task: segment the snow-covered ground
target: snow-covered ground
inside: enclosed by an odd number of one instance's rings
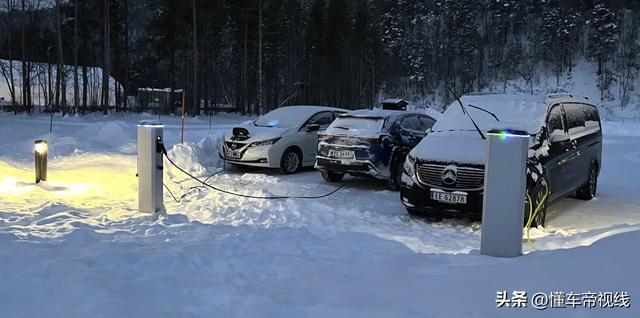
[[[4,317],[368,317],[639,317],[640,259],[640,124],[605,122],[604,154],[598,199],[588,202],[567,198],[550,207],[547,229],[532,229],[533,246],[525,245],[526,255],[512,260],[480,256],[480,223],[463,220],[428,221],[407,216],[396,192],[387,191],[382,182],[363,179],[348,179],[344,188],[330,197],[316,200],[254,200],[203,190],[194,190],[177,204],[165,190],[166,214],[147,215],[137,212],[135,123],[152,115],[98,116],[55,118],[51,135],[48,116],[16,116],[0,114],[0,315]],[[187,119],[186,144],[179,145],[179,117],[162,117],[169,156],[198,176],[207,176],[223,167],[215,151],[223,132],[246,118],[224,114],[215,117],[210,130],[208,118]],[[319,173],[310,169],[289,177],[267,170],[242,171],[232,168],[210,179],[215,186],[245,194],[312,195],[330,192],[335,186],[324,182]],[[496,308],[497,290],[539,292],[592,292],[625,291],[631,295],[631,309],[534,309]],[[33,185],[33,141],[42,138],[49,140],[49,183]],[[165,184],[178,195],[197,184],[166,164]]]

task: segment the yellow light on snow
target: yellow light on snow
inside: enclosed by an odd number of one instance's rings
[[[52,165],[49,182],[34,183],[32,179],[33,173],[30,166],[17,163],[0,160],[0,209],[5,208],[22,213],[36,213],[41,210],[43,205],[50,204],[65,206],[71,209],[90,211],[96,217],[104,217],[109,220],[118,220],[132,217],[145,216],[137,213],[137,194],[136,157],[124,155],[86,154],[59,158]]]

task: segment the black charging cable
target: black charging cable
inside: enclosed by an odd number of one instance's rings
[[[168,191],[171,196],[176,203],[180,203],[186,196],[192,193],[196,190],[199,190],[207,187],[203,186],[195,186],[191,187],[182,195],[178,198],[176,197],[167,185],[163,183],[164,188]],[[219,171],[218,171],[208,176],[203,182],[206,183],[208,180],[214,176],[219,174],[225,171],[224,169]]]
[[[255,196],[238,193],[218,188],[214,186],[207,183],[208,179],[213,176],[223,171],[219,171],[204,180],[198,179],[200,178],[194,176],[180,167],[169,157],[166,149],[160,139],[157,145],[162,152],[167,160],[175,167],[186,175],[197,181],[202,184],[202,186],[196,187],[192,187],[192,189],[206,187],[219,192],[231,195],[245,198],[256,199],[269,200],[292,199],[318,199],[330,196],[342,189],[347,183],[344,183],[330,192],[321,195],[313,196]],[[190,193],[190,192],[185,193],[179,200],[170,192],[175,201],[179,203],[184,197]]]

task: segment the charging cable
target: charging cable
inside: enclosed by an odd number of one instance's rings
[[[545,194],[537,205],[534,211],[533,207],[534,203],[530,195],[527,192],[527,200],[529,203],[529,214],[528,212],[529,217],[527,222],[525,226],[526,230],[526,238],[528,243],[532,248],[532,249],[536,251],[538,250],[532,242],[530,236],[530,229],[534,219],[541,211],[546,202],[547,198],[549,194],[549,190],[548,186],[545,186]],[[538,187],[542,185],[541,178],[537,183],[534,189],[539,191]],[[538,193],[535,190],[534,193]]]
[[[256,199],[270,200],[289,199],[318,199],[330,196],[342,189],[347,183],[344,183],[338,187],[331,191],[327,193],[322,195],[312,196],[255,196],[238,193],[226,190],[219,188],[207,183],[208,180],[211,176],[204,180],[199,179],[183,169],[179,166],[169,157],[166,149],[163,144],[161,140],[158,140],[157,148],[159,147],[167,160],[175,167],[186,175],[197,181],[203,185],[198,187],[206,187],[219,192],[231,195],[245,198]],[[179,200],[169,191],[175,201],[179,203],[184,197],[190,193],[190,192],[185,193]],[[214,174],[214,175],[223,171],[223,170]],[[192,187],[193,189],[197,187]]]

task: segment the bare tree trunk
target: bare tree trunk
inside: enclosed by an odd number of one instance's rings
[[[64,70],[63,51],[62,44],[61,21],[61,0],[56,0],[56,22],[57,44],[57,58],[56,81],[56,107],[65,106],[66,102],[66,96],[60,96],[65,95],[61,88],[64,76]]]
[[[25,108],[28,103],[27,100],[27,82],[28,84],[27,77],[28,79],[26,60],[26,51],[25,28],[25,23],[26,19],[25,14],[26,9],[25,6],[25,0],[22,0],[21,3],[21,62],[22,60],[21,67],[22,74],[21,81],[22,108]]]
[[[52,76],[53,78],[52,71],[52,67],[50,61],[49,55],[48,53],[47,62],[47,78],[48,98],[46,104],[48,110],[52,112],[52,107],[54,96],[52,96],[53,94],[53,89]]]
[[[79,105],[79,85],[78,62],[78,0],[74,0],[74,42],[73,46],[74,62],[74,106],[76,113]]]
[[[89,81],[88,77],[88,73],[87,66],[83,64],[82,68],[83,82],[82,101],[83,113],[87,110],[88,98],[88,81]]]
[[[5,17],[6,30],[8,30],[8,63],[9,67],[8,72],[3,72],[6,81],[8,81],[7,85],[9,90],[12,105],[12,109],[17,113],[17,105],[15,91],[15,84],[13,72],[13,67],[12,44],[12,32],[11,27],[13,20],[12,12],[13,12],[13,0],[6,0],[7,8],[7,14]]]
[[[261,116],[264,112],[262,103],[263,95],[263,64],[262,66],[263,60],[263,0],[259,0],[259,11],[258,34],[258,83],[257,104],[259,113]]]
[[[128,0],[124,0],[124,33],[125,41],[124,66],[124,110],[127,111],[128,109],[129,83],[129,32],[128,15],[129,9],[128,4]]]
[[[192,8],[193,30],[193,56],[194,60],[193,79],[193,110],[192,115],[200,114],[200,102],[198,94],[198,57],[197,34],[197,24],[196,5],[195,0],[192,0]]]
[[[243,114],[248,114],[249,110],[247,84],[247,65],[248,43],[248,19],[245,13],[244,43],[242,68],[243,66],[242,75],[242,88],[241,99],[243,102],[243,110],[244,108]]]
[[[110,0],[104,0],[103,19],[103,59],[102,82],[102,105],[104,114],[108,114],[109,102],[110,60],[110,34],[109,15]]]

